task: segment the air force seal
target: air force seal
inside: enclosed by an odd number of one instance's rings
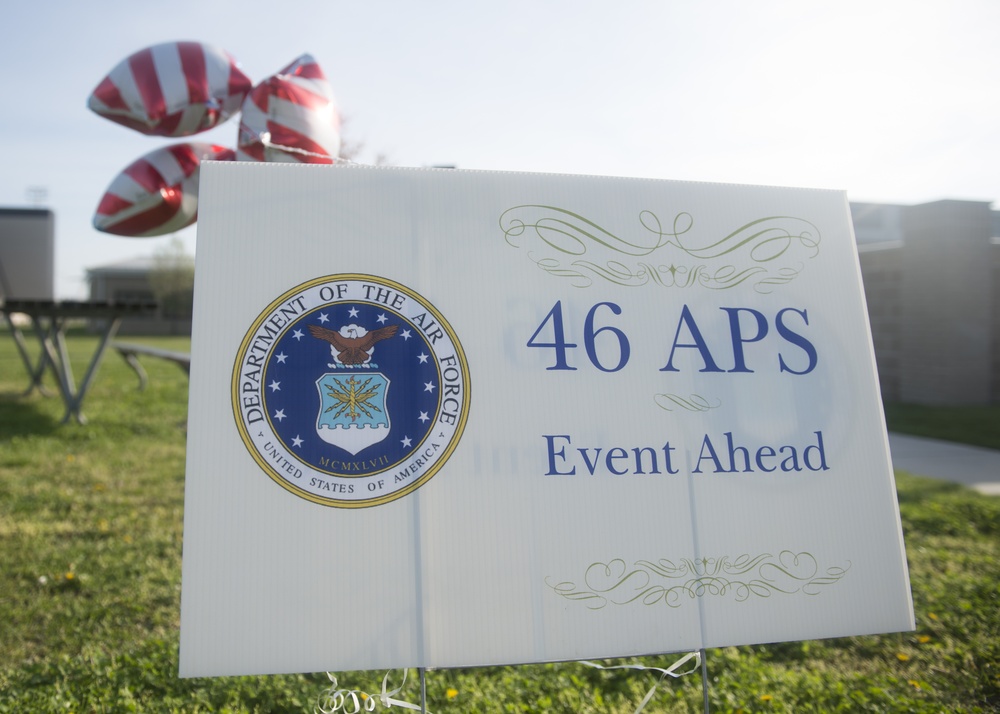
[[[468,364],[460,343],[444,317],[420,295],[393,281],[366,275],[334,275],[313,280],[296,287],[274,300],[254,321],[240,346],[232,376],[232,402],[238,430],[252,457],[273,480],[292,493],[318,504],[349,508],[375,506],[395,500],[419,488],[437,473],[458,445],[467,420],[470,400]]]

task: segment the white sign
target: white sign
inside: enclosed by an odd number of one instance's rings
[[[608,178],[431,170],[208,162],[202,167],[189,418],[181,624],[181,676],[200,676],[411,667],[444,667],[598,658],[913,629],[913,614],[899,517],[848,204],[842,192]]]

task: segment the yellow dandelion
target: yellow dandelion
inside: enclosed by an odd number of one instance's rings
[[[127,544],[128,544],[132,543],[133,539],[131,535],[126,533],[123,537],[123,541]]]
[[[914,680],[910,679],[912,680],[907,680],[907,683],[912,686],[916,689],[921,689],[920,683],[918,681]]]
[[[927,635],[920,635],[918,638],[918,642],[922,644],[925,644],[931,641],[931,637]]]
[[[363,692],[361,692],[360,695],[362,700],[366,700],[369,698],[367,694]]]
[[[70,572],[66,572],[64,576],[67,581],[71,581],[75,578],[75,574],[73,572],[69,571]]]
[[[935,613],[931,612],[929,614],[928,612],[928,617],[933,620],[935,620],[935,621],[939,619],[937,615]]]
[[[769,694],[765,694],[760,697],[761,702],[769,702],[773,700],[773,696]]]
[[[899,661],[904,662],[908,661],[910,658],[910,656],[904,653],[896,653],[896,656]]]
[[[75,461],[75,457],[73,454],[69,454],[66,458],[67,462],[71,462]]]
[[[446,697],[449,699],[453,699],[457,697],[459,693],[457,689],[453,688],[446,689]]]

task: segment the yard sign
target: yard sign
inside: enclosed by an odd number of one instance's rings
[[[598,658],[913,629],[913,614],[898,510],[848,204],[843,192],[593,177],[458,171],[209,162],[202,168],[186,481],[180,668],[183,676],[460,666]]]

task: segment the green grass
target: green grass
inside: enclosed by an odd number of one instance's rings
[[[902,433],[951,441],[1000,450],[1000,406],[928,406],[894,403],[888,403],[884,406],[887,425],[890,430]]]
[[[179,610],[187,376],[174,364],[146,358],[150,387],[139,393],[136,377],[116,354],[108,354],[84,408],[89,425],[61,424],[62,410],[58,399],[19,395],[28,381],[7,333],[0,333],[0,712],[309,712],[329,682],[325,674],[180,680],[176,675]],[[917,632],[708,651],[712,712],[1000,712],[1000,501],[945,483],[898,474],[898,487],[917,616]],[[428,705],[432,712],[632,712],[657,679],[652,673],[595,670],[576,663],[429,672]],[[645,712],[701,712],[701,678],[695,673],[661,684]],[[338,673],[341,686],[378,692],[383,672]],[[95,340],[87,335],[74,335],[69,346],[80,375]],[[188,342],[177,337],[142,340],[169,349],[188,350]],[[420,699],[415,670],[400,698],[413,702]],[[650,666],[668,666],[674,657],[641,658]]]

